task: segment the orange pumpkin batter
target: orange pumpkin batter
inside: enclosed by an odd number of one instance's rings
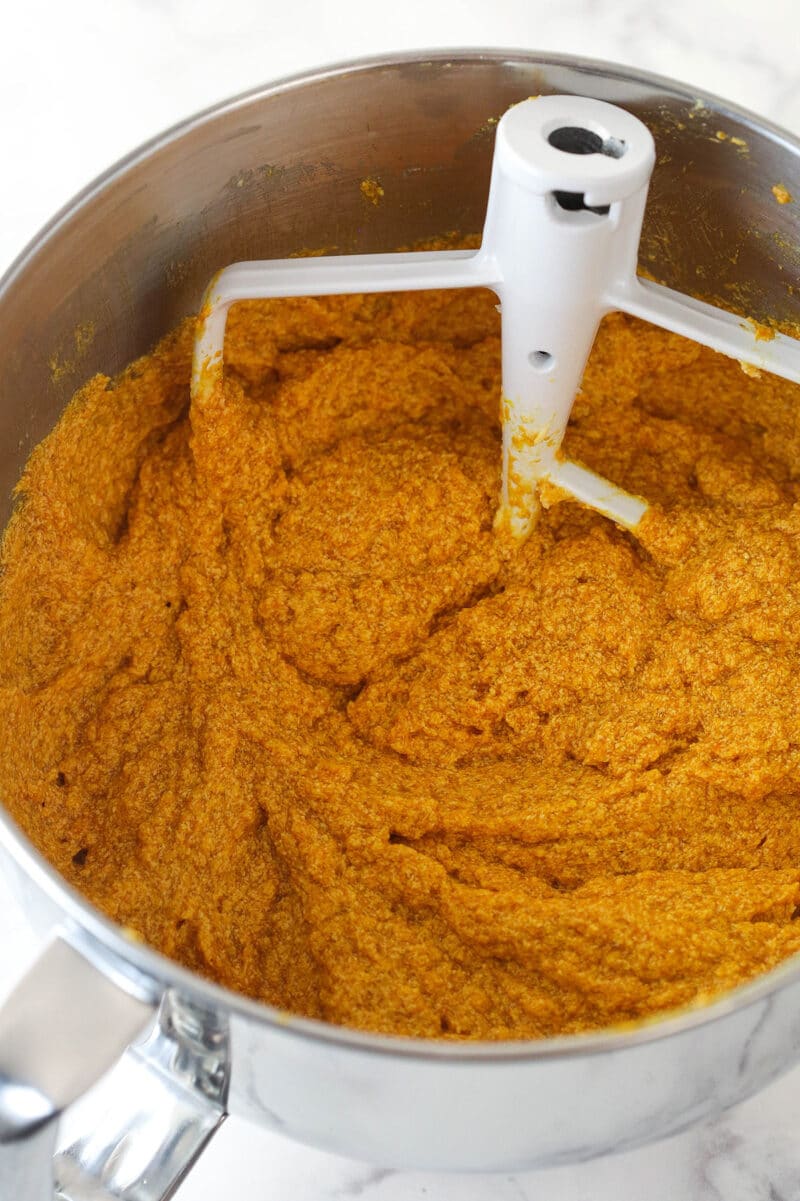
[[[494,296],[476,291],[239,305],[229,322],[226,392],[200,408],[188,408],[191,321],[116,379],[90,380],[31,459],[20,486],[21,504],[5,538],[0,620],[0,788],[13,816],[69,881],[149,943],[209,977],[286,1009],[365,1029],[421,1036],[496,1039],[587,1030],[698,1002],[770,968],[800,947],[800,704],[800,399],[797,388],[773,378],[753,379],[711,352],[618,315],[605,321],[570,426],[566,452],[657,505],[636,539],[571,503],[552,506],[524,547],[511,552],[492,531],[499,478],[499,331]]]

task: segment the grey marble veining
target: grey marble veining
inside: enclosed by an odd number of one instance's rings
[[[231,1163],[241,1159],[234,1175],[243,1201],[265,1201],[277,1197],[300,1201],[417,1201],[630,1201],[800,1201],[800,1143],[795,1130],[800,1090],[800,1071],[796,1071],[718,1120],[642,1149],[580,1165],[566,1166],[543,1171],[499,1176],[389,1172],[286,1142],[281,1136],[258,1134],[243,1123],[229,1123],[206,1154],[203,1171],[181,1188],[179,1201],[210,1201],[231,1184]]]

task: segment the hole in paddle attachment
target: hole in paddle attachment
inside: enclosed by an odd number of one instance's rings
[[[585,204],[585,194],[562,191],[556,191],[552,194],[559,207],[568,212],[587,211],[602,216],[607,216],[611,208],[607,205],[593,206]]]
[[[619,160],[625,153],[628,147],[624,141],[609,135],[604,138],[601,134],[583,127],[563,126],[550,133],[547,140],[554,148],[573,155],[586,155],[598,153]]]
[[[530,365],[536,370],[542,372],[550,370],[554,364],[554,356],[549,352],[542,350],[537,350],[530,353],[528,357]]]
[[[579,126],[562,126],[552,131],[548,136],[548,144],[565,153],[581,156],[599,154],[619,160],[625,153],[628,147],[624,140]],[[555,191],[553,195],[559,207],[568,212],[587,211],[603,216],[609,215],[609,205],[593,206],[585,204],[585,193],[561,191]]]

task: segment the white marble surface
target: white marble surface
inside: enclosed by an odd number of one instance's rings
[[[4,269],[42,223],[82,185],[130,148],[184,116],[229,94],[284,74],[347,57],[428,46],[521,46],[606,58],[670,75],[731,98],[800,133],[799,0],[703,0],[559,0],[405,0],[401,3],[308,0],[112,0],[27,0],[4,5],[0,60],[0,103],[2,136],[0,270]],[[641,1201],[800,1201],[800,1068],[722,1119],[652,1147],[592,1164],[502,1177],[388,1173],[302,1147],[229,1121],[179,1192],[179,1201],[330,1201],[337,1197],[371,1201]],[[0,978],[1,995],[34,951],[0,879],[0,912],[4,929]]]

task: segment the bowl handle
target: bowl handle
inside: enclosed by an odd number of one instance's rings
[[[21,1201],[85,1201],[167,1201],[225,1116],[228,1069],[227,1020],[168,989],[162,996],[132,994],[135,983],[118,984],[63,938],[56,936],[0,1009],[0,1197]]]

